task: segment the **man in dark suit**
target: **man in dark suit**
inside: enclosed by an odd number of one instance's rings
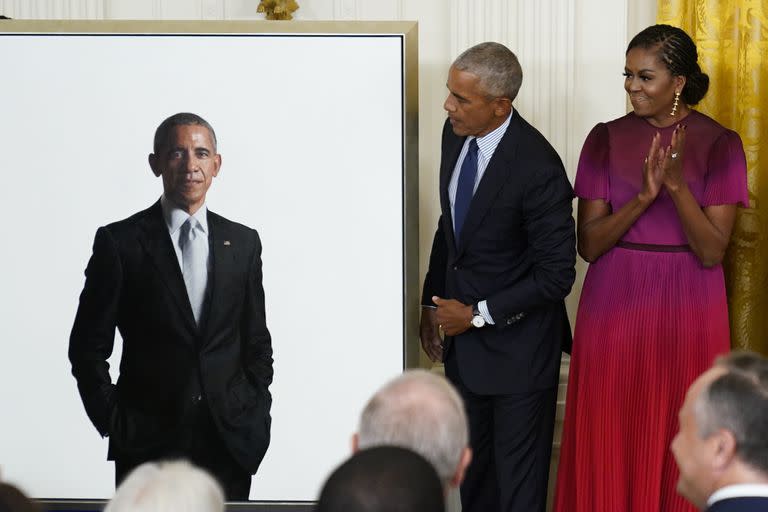
[[[573,192],[557,153],[539,132],[530,125],[511,107],[522,81],[522,71],[514,54],[498,43],[483,43],[464,52],[450,67],[447,84],[449,93],[444,105],[449,117],[443,130],[440,181],[441,216],[438,222],[422,297],[421,339],[423,348],[434,362],[444,358],[446,375],[460,391],[466,403],[470,426],[470,443],[474,456],[461,487],[462,511],[514,511],[527,512],[544,511],[554,420],[561,348],[570,343],[570,330],[563,299],[569,292],[575,277],[575,238],[572,211]],[[438,330],[445,332],[444,345]]]
[[[768,360],[756,354],[745,352],[736,352],[720,358],[690,386],[679,414],[680,429],[671,445],[679,470],[678,492],[698,508],[711,512],[768,512]]]
[[[271,340],[265,321],[260,239],[257,232],[206,210],[205,195],[221,165],[213,129],[205,120],[194,114],[183,113],[172,116],[158,126],[149,163],[154,175],[162,178],[164,194],[154,205],[126,219],[98,229],[70,339],[69,358],[87,414],[101,435],[109,437],[109,459],[115,461],[117,484],[137,465],[155,459],[184,457],[211,472],[219,480],[229,500],[248,500],[252,474],[256,472],[269,443],[271,396],[268,389],[273,376]],[[115,327],[124,339],[118,383],[112,384],[107,361],[113,349]]]

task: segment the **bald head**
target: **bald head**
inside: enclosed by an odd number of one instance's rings
[[[451,384],[445,378],[423,370],[410,370],[386,384],[368,402],[361,415],[357,441],[359,449],[385,445],[399,446],[410,449],[421,455],[433,465],[444,482],[458,485],[469,462],[468,427],[463,401]]]

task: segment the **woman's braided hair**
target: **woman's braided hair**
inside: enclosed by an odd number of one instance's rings
[[[698,63],[698,52],[695,44],[689,35],[680,28],[662,24],[658,24],[649,27],[637,34],[630,42],[627,49],[627,53],[633,48],[638,47],[649,49],[655,48],[660,61],[666,65],[673,76],[685,76],[686,83],[681,93],[681,97],[686,104],[693,105],[699,103],[707,93],[709,85],[709,76],[702,71]]]

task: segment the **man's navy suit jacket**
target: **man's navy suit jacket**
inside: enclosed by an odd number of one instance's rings
[[[485,300],[496,325],[470,329],[464,333],[446,340],[446,351],[454,348],[461,379],[471,391],[480,394],[501,394],[530,392],[557,386],[561,349],[570,347],[571,333],[564,302],[575,279],[575,232],[572,210],[573,191],[559,157],[547,140],[515,111],[507,129],[492,157],[476,190],[458,240],[454,235],[448,191],[449,182],[466,138],[455,136],[448,121],[443,128],[440,179],[441,214],[434,239],[421,304],[430,305],[434,295],[470,304]]]
[[[109,458],[140,460],[161,452],[178,436],[186,412],[195,396],[203,395],[222,440],[242,467],[254,474],[269,445],[271,396],[268,388],[273,376],[271,338],[266,326],[262,279],[261,242],[256,231],[208,211],[208,218],[211,267],[204,319],[200,327],[196,325],[174,248],[159,203],[124,220],[98,228],[70,340],[69,356],[86,412],[99,432],[109,436]],[[113,350],[115,327],[124,339],[118,383],[112,384],[107,361]]]
[[[731,498],[718,501],[705,511],[707,512],[768,512],[768,497],[741,497],[739,498]]]

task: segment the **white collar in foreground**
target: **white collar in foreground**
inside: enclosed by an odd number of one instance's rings
[[[739,484],[729,485],[719,489],[712,494],[707,501],[707,506],[711,507],[715,502],[731,498],[750,497],[768,497],[768,484],[761,484],[752,483],[748,484]]]

